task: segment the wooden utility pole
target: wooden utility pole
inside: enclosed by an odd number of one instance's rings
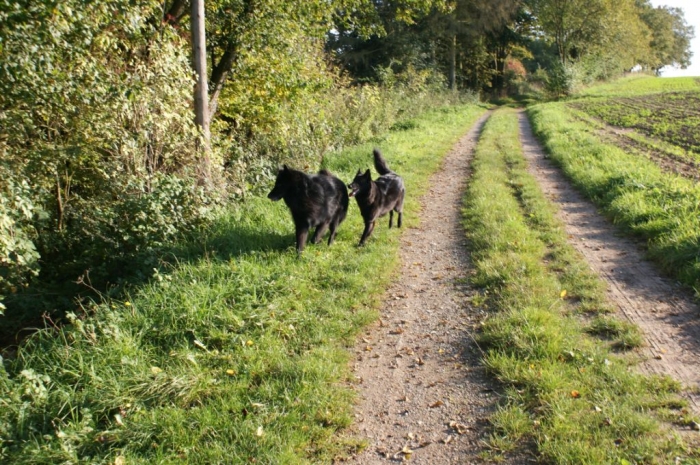
[[[209,183],[211,175],[210,142],[210,118],[208,100],[208,85],[206,51],[205,16],[204,0],[191,0],[191,21],[193,56],[193,63],[197,78],[194,97],[195,111],[195,122],[201,129],[203,138],[202,157],[200,163],[200,180]]]

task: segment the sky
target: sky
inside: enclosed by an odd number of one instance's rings
[[[683,9],[686,23],[694,27],[695,37],[691,43],[691,50],[693,54],[690,66],[685,70],[668,67],[663,68],[661,74],[664,77],[689,76],[700,76],[700,1],[696,0],[651,0],[652,6],[664,6],[677,7]]]

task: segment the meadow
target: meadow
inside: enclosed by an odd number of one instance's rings
[[[396,264],[399,232],[382,222],[365,248],[357,248],[363,224],[354,201],[333,245],[309,246],[298,259],[294,246],[294,228],[285,204],[256,196],[233,206],[192,243],[182,244],[161,262],[146,285],[134,286],[120,298],[85,303],[68,316],[71,324],[47,327],[33,334],[0,367],[0,463],[283,463],[329,462],[358,446],[353,440],[339,441],[334,433],[350,424],[353,393],[348,383],[348,349],[358,331],[377,317],[378,298],[391,278]],[[459,137],[485,109],[473,104],[429,112],[371,143],[327,156],[322,165],[348,182],[359,168],[370,168],[372,145],[382,148],[389,165],[404,176],[409,193],[404,226],[416,225],[417,198],[426,188],[427,178]]]

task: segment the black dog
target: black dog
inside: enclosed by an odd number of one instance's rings
[[[394,211],[398,213],[397,227],[401,227],[403,205],[405,194],[405,187],[401,177],[389,169],[379,150],[375,148],[373,152],[375,167],[380,176],[375,182],[371,178],[371,174],[369,168],[363,175],[359,169],[352,183],[348,185],[351,197],[355,197],[364,220],[365,226],[359,245],[363,245],[367,239],[372,233],[377,219],[389,212],[389,228],[392,228]]]
[[[343,182],[323,168],[317,175],[310,175],[291,169],[284,164],[284,168],[279,170],[274,188],[268,195],[271,200],[276,201],[283,198],[290,210],[295,224],[297,253],[301,253],[305,246],[309,229],[316,226],[311,242],[318,243],[328,227],[330,227],[330,236],[327,245],[331,245],[336,235],[336,229],[346,216],[349,202],[348,192]]]

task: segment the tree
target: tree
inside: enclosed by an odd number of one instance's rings
[[[199,168],[200,182],[208,183],[211,179],[210,140],[210,120],[208,90],[206,53],[205,20],[204,0],[192,0],[191,24],[192,36],[193,63],[197,78],[194,94],[195,114],[195,120],[202,133],[203,140],[201,165]]]
[[[689,64],[692,54],[690,50],[690,43],[694,36],[694,28],[686,23],[682,9],[663,6],[654,8],[648,0],[638,0],[639,15],[649,30],[651,35],[650,46],[650,53],[641,64],[650,69],[657,71],[666,66],[677,66],[685,69]]]

